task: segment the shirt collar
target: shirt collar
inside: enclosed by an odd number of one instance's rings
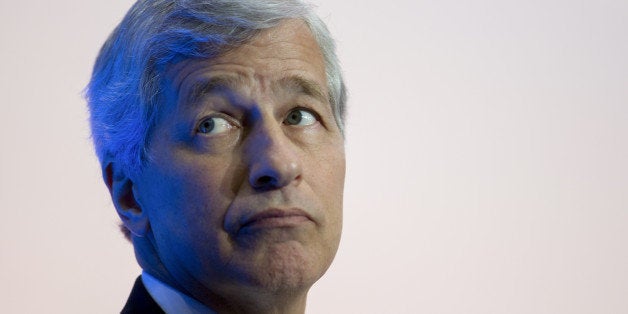
[[[177,290],[152,276],[146,272],[142,272],[142,280],[147,290],[156,302],[166,313],[197,314],[214,314],[216,313],[196,300]]]

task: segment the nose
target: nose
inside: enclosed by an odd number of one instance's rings
[[[299,182],[302,174],[301,162],[298,153],[298,147],[285,135],[281,129],[281,125],[273,127],[271,126],[265,126],[253,131],[250,136],[248,146],[246,152],[248,156],[249,164],[249,184],[256,190],[263,191],[277,189],[284,187],[294,182]]]

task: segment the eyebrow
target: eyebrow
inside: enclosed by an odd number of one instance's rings
[[[197,103],[204,95],[232,90],[237,90],[238,86],[245,85],[245,79],[240,76],[230,76],[216,76],[201,81],[194,84],[191,91],[186,98],[186,103],[191,104]],[[282,78],[273,85],[281,89],[286,90],[292,93],[306,95],[324,103],[329,101],[326,94],[321,86],[315,81],[296,75]]]
[[[290,76],[279,80],[278,85],[285,89],[297,94],[302,94],[316,99],[324,103],[329,102],[326,94],[323,90],[322,86],[316,82],[298,75],[296,76]]]
[[[193,104],[199,101],[204,95],[223,91],[232,90],[236,89],[236,86],[243,85],[244,81],[243,77],[237,76],[216,76],[205,80],[203,80],[194,84],[191,91],[186,98],[186,103]]]

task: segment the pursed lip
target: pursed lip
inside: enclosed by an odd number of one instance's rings
[[[274,228],[284,228],[295,227],[308,222],[312,222],[313,220],[307,212],[299,208],[280,209],[278,208],[269,208],[262,211],[243,217],[240,224],[239,231],[255,229]]]

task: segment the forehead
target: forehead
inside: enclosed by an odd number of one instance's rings
[[[171,66],[166,71],[165,76],[168,87],[177,94],[190,94],[201,85],[209,85],[219,82],[230,87],[257,84],[261,88],[270,88],[277,85],[295,86],[295,83],[308,90],[315,90],[317,86],[326,99],[328,94],[324,59],[319,46],[307,25],[302,20],[286,20],[272,28],[262,31],[250,40],[214,58],[206,59],[187,59]]]

